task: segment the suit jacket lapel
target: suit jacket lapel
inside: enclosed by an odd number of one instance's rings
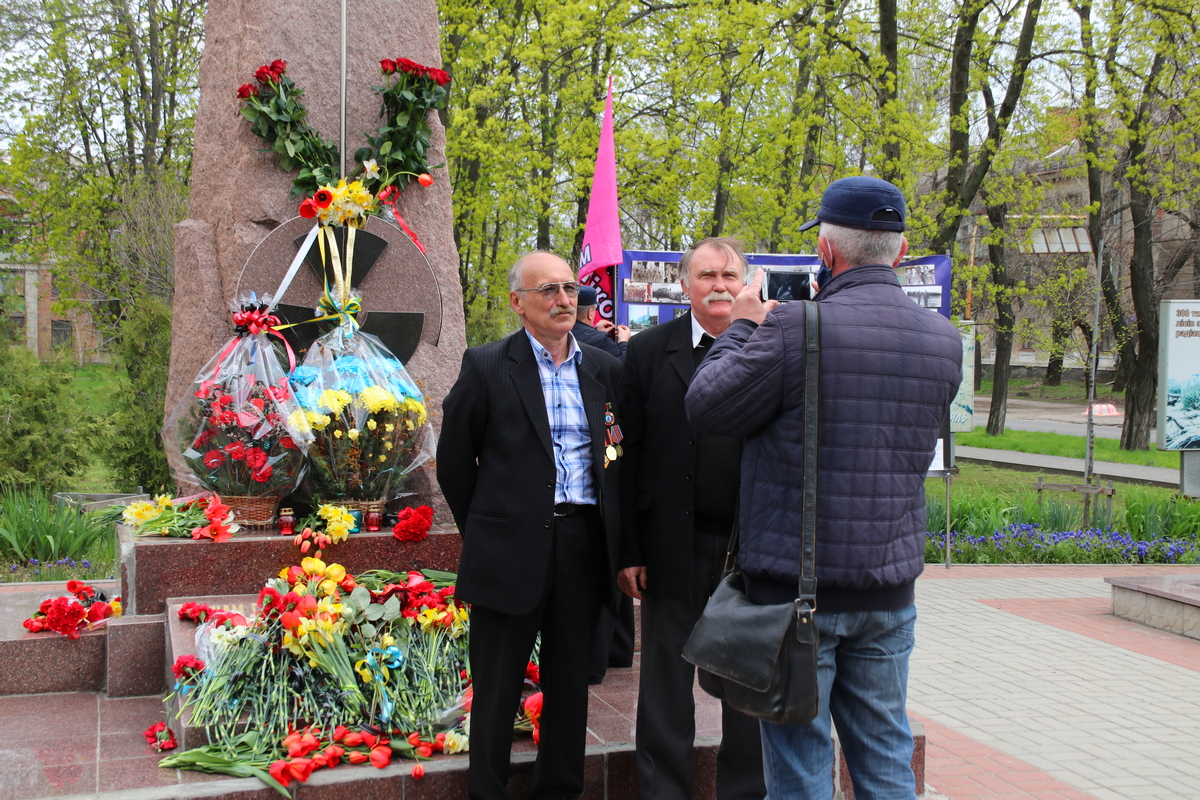
[[[692,335],[691,312],[689,310],[679,321],[669,341],[667,348],[668,358],[683,381],[685,386],[689,386],[695,369],[692,341]]]
[[[512,363],[510,378],[538,437],[548,454],[553,458],[553,452],[549,422],[539,374],[534,354],[526,333],[523,328],[510,338],[509,357]]]

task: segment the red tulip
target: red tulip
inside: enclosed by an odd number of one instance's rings
[[[314,204],[321,209],[329,208],[333,198],[332,192],[326,189],[320,189],[314,194],[313,199]]]
[[[316,218],[318,209],[311,198],[307,198],[299,205],[299,212],[300,216],[306,219]]]
[[[288,768],[288,760],[280,759],[270,765],[269,770],[270,775],[278,781],[285,788],[289,786],[292,781],[292,777]]]
[[[412,772],[412,778],[419,780],[423,778],[425,774],[425,769],[423,765],[418,764],[413,767]]]
[[[345,752],[345,748],[338,745],[329,745],[324,751],[325,764],[330,768],[335,767],[340,761]]]
[[[389,764],[393,752],[389,746],[379,746],[372,749],[369,756],[371,764],[377,768],[381,769]]]
[[[343,744],[348,747],[357,747],[363,745],[363,733],[355,731],[351,731],[344,734]]]
[[[355,765],[365,763],[368,759],[368,755],[360,751],[351,751],[348,755],[348,759],[350,763]]]
[[[424,173],[418,176],[418,181],[422,186],[427,187],[431,186],[434,182],[433,178],[429,173]]]

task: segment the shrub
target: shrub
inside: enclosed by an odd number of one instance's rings
[[[115,411],[107,418],[105,435],[96,450],[108,469],[117,491],[132,492],[140,486],[150,491],[170,485],[172,481],[161,439],[171,342],[171,310],[165,303],[153,298],[145,298],[138,303],[138,312],[122,321],[114,352],[127,374],[118,379],[116,391],[120,398]]]
[[[57,359],[41,362],[29,349],[0,343],[0,483],[52,493],[66,488],[68,479],[85,470],[84,444],[94,433],[93,422],[71,399],[69,392],[71,378],[62,361]]]
[[[26,492],[7,485],[0,490],[0,553],[20,561],[36,560],[43,565],[62,559],[81,559],[104,536],[112,531],[111,525],[68,506],[55,503],[42,494]]]

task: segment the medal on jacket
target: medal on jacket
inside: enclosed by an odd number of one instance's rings
[[[623,438],[620,427],[616,422],[616,418],[610,403],[606,403],[604,418],[605,430],[604,465],[605,469],[614,461],[623,455],[623,449],[620,444]]]

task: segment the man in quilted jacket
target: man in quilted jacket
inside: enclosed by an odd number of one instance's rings
[[[767,787],[770,798],[833,798],[831,725],[835,725],[859,800],[913,800],[916,794],[911,763],[913,744],[905,710],[909,655],[914,644],[915,582],[923,568],[926,521],[924,482],[950,404],[961,379],[962,346],[959,333],[947,319],[907,298],[893,271],[906,252],[904,198],[897,186],[863,175],[835,181],[825,190],[817,217],[801,230],[820,225],[817,246],[822,263],[831,273],[819,291],[820,351],[816,548],[819,712],[810,724],[783,726],[760,722]],[[734,303],[732,323],[697,369],[686,398],[687,417],[698,430],[746,437],[742,457],[739,562],[751,601],[762,604],[786,602],[797,596],[803,481],[805,304],[761,301],[761,273]]]

